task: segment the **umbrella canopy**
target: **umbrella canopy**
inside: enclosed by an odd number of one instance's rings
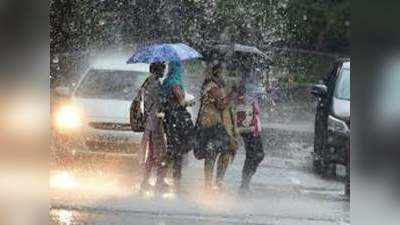
[[[153,45],[143,48],[138,51],[132,56],[131,56],[127,62],[128,64],[139,63],[165,62],[166,61],[181,61],[199,58],[203,56],[192,48],[182,43],[178,44],[163,44]]]
[[[258,47],[244,45],[234,43],[236,44],[230,45],[225,45],[221,44],[219,45],[215,45],[214,48],[222,52],[229,53],[227,52],[251,54],[255,55],[260,56],[268,60],[272,60],[271,59],[268,55],[257,48]]]

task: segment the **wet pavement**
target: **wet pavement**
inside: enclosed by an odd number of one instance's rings
[[[192,224],[206,225],[223,224],[280,224],[284,225],[311,224],[350,224],[350,203],[344,195],[344,184],[336,180],[326,180],[313,173],[311,168],[312,134],[310,122],[287,125],[270,123],[264,126],[263,138],[266,156],[253,179],[251,192],[245,197],[238,195],[242,167],[244,160],[244,149],[240,149],[233,163],[228,169],[223,192],[206,193],[203,189],[203,162],[194,159],[191,153],[183,175],[183,189],[181,195],[171,194],[156,196],[151,193],[139,194],[140,169],[137,164],[135,155],[91,153],[76,151],[64,154],[63,164],[53,165],[50,174],[50,197],[51,201],[50,220],[52,224],[66,225],[83,224],[159,225]]]
[[[202,162],[190,158],[184,173],[184,193],[180,196],[162,196],[156,197],[139,195],[137,190],[139,178],[134,170],[135,158],[131,156],[99,156],[99,161],[103,159],[103,165],[114,164],[105,168],[101,165],[84,167],[85,161],[63,169],[59,168],[51,172],[51,220],[53,224],[226,224],[349,224],[349,204],[343,194],[344,187],[342,183],[334,180],[325,180],[313,174],[310,169],[308,151],[302,144],[288,143],[294,149],[284,158],[280,157],[284,154],[279,151],[267,151],[267,156],[254,178],[252,185],[252,191],[245,199],[237,194],[237,189],[240,182],[240,174],[244,159],[244,154],[240,152],[229,169],[226,179],[226,193],[222,194],[203,192]],[[74,156],[84,161],[84,157],[78,157],[79,152]]]

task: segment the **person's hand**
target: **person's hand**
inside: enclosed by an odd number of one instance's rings
[[[137,162],[139,166],[140,167],[144,166],[145,162],[144,156],[144,152],[143,151],[139,151],[137,155]]]
[[[187,101],[186,104],[187,107],[191,107],[195,105],[196,103],[196,101],[194,100],[189,100],[191,101]]]
[[[161,112],[160,112],[156,114],[157,118],[163,119],[165,117],[165,113]]]

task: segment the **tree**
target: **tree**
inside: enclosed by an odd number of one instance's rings
[[[350,27],[350,0],[298,0],[288,2],[286,13],[287,15],[287,24],[285,32],[286,33],[285,38],[288,44],[301,47],[312,50],[341,51],[349,51],[349,47],[350,43],[349,39]]]
[[[216,43],[240,43],[256,46],[264,50],[270,50],[274,47],[287,48],[298,48],[303,50],[333,52],[349,52],[350,0],[254,0],[250,1],[236,0],[153,0],[149,1],[133,0],[50,0],[50,37],[51,55],[68,52],[74,52],[81,54],[92,48],[99,49],[104,49],[135,44],[145,44],[157,42],[186,42],[201,51]]]

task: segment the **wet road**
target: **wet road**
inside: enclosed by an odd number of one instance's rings
[[[266,157],[254,178],[250,195],[244,198],[237,195],[237,189],[240,182],[240,174],[244,159],[242,148],[226,175],[226,194],[204,193],[202,189],[203,181],[202,162],[189,157],[189,163],[184,172],[184,193],[180,196],[142,196],[137,193],[139,174],[135,161],[135,157],[131,155],[89,154],[79,152],[69,155],[67,162],[63,167],[55,166],[51,172],[50,187],[51,205],[50,216],[52,224],[68,225],[77,224],[139,224],[143,225],[192,224],[342,224],[349,224],[349,204],[344,195],[344,184],[334,180],[325,180],[313,174],[310,167],[310,153],[312,149],[309,144],[298,140],[308,140],[304,137],[287,139],[284,143],[275,144],[274,138],[281,139],[278,131],[271,128],[264,132],[264,140],[270,139],[266,146]],[[287,135],[287,129],[283,133]]]
[[[311,225],[350,224],[350,205],[344,194],[344,183],[334,180],[325,180],[314,174],[311,169],[312,135],[312,127],[309,123],[299,122],[288,125],[271,123],[265,123],[263,134],[266,156],[253,179],[251,194],[243,198],[237,194],[238,187],[240,183],[241,169],[244,161],[244,149],[240,149],[235,160],[228,170],[226,180],[225,193],[204,193],[203,188],[203,168],[202,161],[197,161],[190,155],[188,164],[184,170],[183,179],[183,193],[179,196],[171,194],[160,196],[155,196],[150,193],[143,195],[138,194],[138,183],[140,179],[140,171],[134,155],[110,154],[94,154],[77,151],[63,155],[63,165],[53,165],[50,176],[50,197],[51,201],[50,220],[52,224],[67,225],[83,224],[164,225],[189,224],[198,225],[252,224]]]

